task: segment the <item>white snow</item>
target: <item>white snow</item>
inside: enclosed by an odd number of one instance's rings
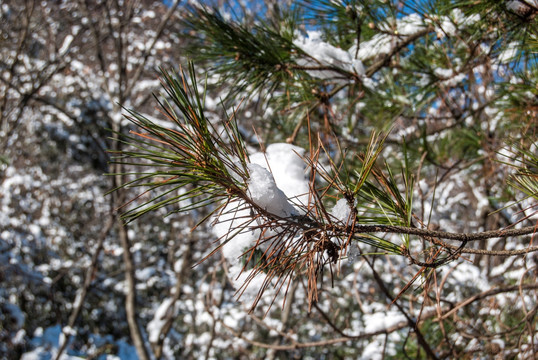
[[[449,78],[453,76],[454,74],[454,73],[453,69],[447,69],[437,68],[435,69],[434,70],[434,74],[439,77],[442,78]]]
[[[222,254],[232,266],[240,263],[239,259],[246,249],[253,245],[255,240],[259,237],[260,231],[243,228],[246,221],[248,225],[251,214],[241,203],[231,203],[218,218],[218,222],[214,225],[213,230],[221,241],[222,245]]]
[[[43,330],[40,327],[34,334],[34,338],[32,341],[36,347],[31,351],[22,354],[21,360],[37,360],[54,358],[57,353],[60,341],[64,336],[60,325],[56,325]],[[63,360],[82,360],[83,358],[64,353],[61,358]]]
[[[520,46],[521,45],[517,42],[510,42],[506,47],[498,56],[497,59],[500,63],[508,63],[514,59]]]
[[[344,224],[348,224],[350,221],[351,209],[349,205],[347,200],[344,198],[338,200],[334,207],[332,208],[331,213],[336,219],[340,221]]]
[[[396,31],[398,35],[412,35],[420,31],[425,28],[424,19],[418,14],[412,13],[397,20],[397,27]],[[386,28],[385,31],[390,31],[391,29]]]
[[[259,165],[271,172],[277,187],[284,192],[287,197],[297,204],[308,205],[309,184],[305,168],[305,163],[302,158],[305,152],[303,148],[289,144],[283,143],[276,143],[268,146],[265,153],[257,153],[250,155],[250,159],[251,163]]]
[[[287,197],[282,190],[278,188],[272,174],[267,170],[261,166],[256,164],[249,164],[248,167],[250,177],[248,183],[248,193],[253,202],[265,210],[277,216],[285,218],[290,216],[296,214],[294,207],[288,202]]]
[[[156,343],[159,339],[159,335],[161,334],[162,328],[166,324],[167,315],[174,317],[176,317],[179,309],[178,310],[177,304],[172,305],[173,298],[165,298],[162,302],[158,307],[154,314],[153,319],[149,322],[147,326],[148,336],[150,343]],[[168,313],[171,312],[171,314]]]
[[[321,32],[317,31],[308,31],[305,36],[297,32],[293,43],[312,57],[316,61],[307,60],[302,58],[297,61],[300,66],[334,66],[352,73],[362,76],[365,72],[364,67],[361,61],[355,57],[353,52],[338,48],[324,41],[321,36]],[[337,72],[326,70],[318,71],[311,70],[307,71],[314,77],[323,78],[333,78],[338,76]]]
[[[538,8],[538,0],[527,0],[523,1],[519,0],[510,0],[506,2],[506,5],[508,9],[515,12],[519,14],[524,13],[530,10],[531,10],[531,6],[535,8]]]
[[[61,47],[58,51],[58,55],[60,56],[64,56],[68,51],[71,44],[74,38],[73,35],[69,34],[64,38],[64,40]]]
[[[381,311],[377,311],[370,314],[365,314],[363,318],[365,325],[365,332],[374,332],[386,329],[396,325],[402,322],[406,321],[405,316],[400,312],[396,310],[390,310],[385,312]]]
[[[250,162],[247,167],[249,174],[247,193],[252,201],[264,210],[279,217],[287,217],[299,214],[299,210],[293,204],[301,204],[306,205],[308,201],[308,180],[305,174],[305,165],[301,157],[304,153],[304,149],[288,144],[273,144],[268,146],[265,153],[255,153],[250,156]],[[252,271],[242,272],[243,265],[240,259],[246,250],[254,246],[261,235],[260,230],[255,228],[258,224],[254,219],[254,209],[250,209],[243,201],[229,203],[218,217],[218,221],[214,224],[213,231],[219,238],[222,245],[221,250],[223,255],[229,263],[229,277],[236,289],[242,293],[241,298],[244,302],[253,301],[265,280],[264,273],[255,275]],[[241,288],[247,279],[249,283],[245,289]],[[265,249],[270,244],[265,244],[259,247]]]
[[[137,269],[135,274],[137,279],[140,281],[145,282],[146,282],[156,273],[156,269],[153,267],[146,267],[148,268],[141,269]]]

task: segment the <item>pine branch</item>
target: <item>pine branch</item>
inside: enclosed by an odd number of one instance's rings
[[[530,226],[519,229],[503,229],[472,233],[455,233],[433,230],[413,228],[412,227],[385,225],[355,225],[355,232],[359,234],[364,233],[385,233],[402,234],[415,235],[423,237],[433,237],[445,239],[456,240],[462,242],[476,241],[497,238],[502,238],[520,236],[534,234],[538,229],[536,226]]]
[[[456,259],[466,251],[465,246],[474,241],[530,235],[536,233],[536,225],[517,229],[502,229],[472,233],[458,233],[416,228],[412,222],[412,207],[413,182],[406,154],[402,170],[402,176],[405,188],[403,194],[389,164],[383,170],[376,165],[386,137],[373,134],[364,155],[357,156],[360,170],[351,178],[345,154],[340,154],[340,161],[336,162],[320,140],[317,149],[312,148],[310,157],[303,157],[312,174],[308,204],[298,203],[288,200],[296,213],[276,213],[255,201],[249,187],[252,181],[248,156],[233,116],[226,120],[221,131],[204,116],[204,95],[199,93],[193,65],[189,65],[189,76],[162,71],[163,84],[167,97],[159,102],[162,112],[170,121],[171,127],[160,125],[130,110],[130,120],[142,129],[124,137],[124,141],[134,149],[119,152],[118,163],[130,165],[132,159],[149,161],[146,165],[156,167],[156,171],[133,173],[138,177],[122,186],[146,187],[153,194],[150,199],[127,211],[124,217],[132,221],[148,212],[189,200],[191,205],[172,211],[186,211],[199,207],[214,207],[204,221],[214,214],[216,222],[230,222],[230,229],[220,240],[221,244],[212,254],[239,234],[258,233],[258,238],[241,255],[245,260],[242,272],[251,272],[238,292],[240,295],[257,275],[264,274],[265,279],[252,306],[255,307],[266,289],[273,287],[279,292],[297,273],[306,273],[308,280],[308,297],[310,304],[317,302],[318,287],[322,283],[325,269],[330,268],[345,255],[351,241],[371,246],[374,252],[404,256],[414,264],[427,268],[436,268]],[[418,236],[434,243],[438,252],[428,261],[416,260],[411,254],[409,235]],[[328,195],[345,199],[351,215],[348,220],[338,219],[327,210]],[[404,243],[400,245],[373,235],[377,233],[406,235]],[[500,256],[514,256],[537,251],[536,246],[507,253],[488,253]],[[461,245],[456,248],[437,239],[457,240]],[[316,177],[323,178],[326,184],[322,189],[316,185]],[[321,163],[320,156],[323,152],[328,161],[328,169]]]

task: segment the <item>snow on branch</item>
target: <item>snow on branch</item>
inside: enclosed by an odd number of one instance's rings
[[[362,244],[361,256],[380,253],[404,256],[412,263],[427,268],[435,268],[458,258],[469,242],[499,237],[532,235],[536,228],[504,229],[468,234],[430,230],[415,223],[412,207],[413,177],[407,168],[402,169],[404,188],[396,181],[390,166],[379,167],[381,150],[386,137],[373,133],[365,152],[353,160],[356,172],[346,168],[346,156],[341,151],[337,155],[325,148],[321,139],[308,151],[290,144],[270,144],[264,152],[249,153],[236,124],[234,113],[220,125],[212,122],[204,116],[204,93],[199,93],[193,64],[187,72],[173,73],[162,70],[162,81],[166,96],[159,101],[162,114],[169,120],[169,125],[154,122],[134,111],[129,111],[129,119],[139,128],[123,139],[131,147],[117,154],[116,161],[123,164],[150,167],[148,171],[128,173],[134,179],[124,183],[123,187],[141,187],[147,190],[124,206],[131,206],[124,214],[125,219],[131,221],[150,211],[165,208],[170,212],[189,211],[202,207],[211,208],[210,214],[201,221],[212,219],[214,233],[220,242],[208,256],[220,250],[229,264],[229,274],[238,294],[251,302],[253,309],[266,291],[272,293],[273,302],[281,291],[285,294],[290,282],[297,276],[305,275],[307,279],[307,293],[310,306],[318,300],[318,291],[327,272],[332,276],[342,258],[346,258],[351,242]],[[410,236],[416,236],[431,243],[434,250],[428,255],[413,254]],[[378,234],[401,234],[400,242],[394,237],[382,238]],[[440,239],[460,241],[457,247]],[[524,253],[538,251],[535,247],[525,249]]]

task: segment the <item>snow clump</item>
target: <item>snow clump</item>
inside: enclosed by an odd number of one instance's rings
[[[268,146],[265,153],[255,153],[250,156],[250,162],[247,166],[250,178],[247,182],[247,194],[256,205],[268,212],[284,218],[300,214],[300,210],[293,204],[306,205],[308,200],[308,178],[305,173],[305,164],[301,158],[304,153],[304,149],[293,145],[281,143]],[[213,227],[213,232],[219,239],[222,245],[221,250],[229,265],[229,276],[236,289],[240,289],[248,281],[248,285],[240,298],[245,302],[252,301],[265,281],[265,276],[261,274],[255,274],[250,271],[243,271],[243,263],[241,259],[246,251],[257,244],[261,234],[254,211],[243,201],[235,201],[227,205],[220,213]]]

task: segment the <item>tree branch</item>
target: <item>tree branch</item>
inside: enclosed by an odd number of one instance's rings
[[[114,223],[114,216],[110,216],[107,220],[106,224],[100,235],[92,257],[91,263],[86,273],[83,286],[77,293],[76,297],[73,304],[73,310],[69,318],[66,326],[61,330],[64,336],[64,340],[61,344],[56,355],[55,360],[59,360],[66,348],[69,342],[69,338],[72,334],[71,332],[74,328],[76,322],[84,304],[87,293],[91,285],[97,271],[99,257],[103,248],[104,241],[106,238]]]
[[[526,235],[537,233],[538,229],[536,226],[530,226],[519,229],[503,229],[472,233],[453,233],[449,232],[414,228],[402,226],[384,225],[363,225],[357,224],[354,229],[356,234],[367,233],[389,233],[414,235],[426,237],[434,237],[459,241],[463,242],[485,240],[495,238],[502,238]]]
[[[375,62],[367,68],[365,73],[367,77],[370,77],[382,68],[388,65],[393,56],[394,56],[398,53],[404,48],[423,36],[424,36],[434,29],[430,27],[428,27],[414,34],[407,37],[400,43],[395,46],[390,53],[386,54],[383,58]]]
[[[118,220],[118,229],[122,247],[123,249],[123,258],[125,267],[124,271],[126,284],[126,294],[125,307],[128,325],[131,334],[131,338],[135,346],[138,357],[142,360],[149,360],[150,358],[148,350],[145,345],[140,327],[137,320],[136,289],[135,267],[131,251],[131,244],[128,236],[126,227],[123,225],[122,220]]]

